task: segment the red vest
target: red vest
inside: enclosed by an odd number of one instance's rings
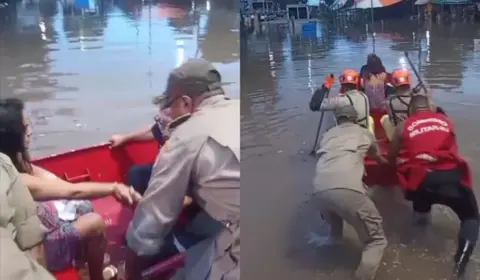
[[[404,131],[402,137],[402,156],[405,156],[407,161],[398,167],[399,181],[404,188],[411,190],[416,190],[421,184],[428,172],[434,170],[444,170],[453,169],[459,167],[462,171],[462,183],[467,186],[471,186],[471,173],[467,163],[459,154],[453,124],[447,116],[431,111],[420,111],[407,118],[404,123]]]

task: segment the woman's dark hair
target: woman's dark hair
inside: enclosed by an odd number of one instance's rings
[[[362,67],[362,76],[364,76],[377,75],[386,72],[386,70],[381,60],[377,55],[373,54],[369,54],[367,58],[367,63],[363,69]]]
[[[26,127],[24,123],[23,116],[24,104],[21,100],[14,98],[7,98],[5,99],[0,99],[0,152],[6,154],[12,161],[17,170],[22,173],[31,173],[30,159],[26,145],[25,140]]]

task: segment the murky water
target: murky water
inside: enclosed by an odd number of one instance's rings
[[[427,83],[433,88],[436,101],[445,108],[455,121],[461,148],[475,172],[475,182],[479,183],[480,151],[480,127],[477,123],[480,119],[480,96],[477,87],[480,74],[480,52],[475,51],[474,38],[480,38],[480,26],[459,24],[444,26],[439,25],[419,26],[415,21],[381,23],[375,27],[376,33],[375,42],[367,35],[365,25],[340,29],[319,25],[315,37],[303,36],[279,25],[273,25],[263,32],[259,32],[242,41],[241,58],[242,148],[242,259],[242,276],[246,279],[326,279],[339,280],[348,279],[357,264],[360,252],[357,239],[351,229],[346,232],[346,246],[320,250],[312,242],[311,233],[322,235],[325,231],[318,213],[306,202],[311,191],[315,160],[309,156],[320,114],[309,112],[308,105],[312,92],[323,83],[324,77],[330,73],[339,75],[344,68],[359,69],[365,62],[367,54],[374,48],[389,70],[407,65],[402,53],[407,50]],[[396,190],[376,189],[374,199],[384,217],[385,228],[390,243],[378,275],[378,280],[450,279],[456,235],[459,224],[454,214],[442,208],[435,209],[433,226],[422,231],[410,225],[411,208]],[[467,279],[480,279],[480,256],[477,249],[477,256],[472,260]]]
[[[156,111],[151,102],[152,97],[163,90],[169,71],[188,58],[203,57],[213,62],[222,74],[229,96],[239,97],[239,56],[238,9],[232,2],[217,0],[209,1],[203,0],[158,1],[152,2],[137,0],[33,0],[19,3],[10,24],[0,25],[0,97],[16,96],[26,100],[35,131],[32,150],[34,155],[42,155],[82,146],[86,146],[107,140],[112,133],[130,131],[151,122]],[[176,10],[166,5],[176,3]]]

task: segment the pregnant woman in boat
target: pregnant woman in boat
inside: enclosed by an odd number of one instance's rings
[[[121,184],[113,183],[96,183],[92,182],[73,184],[60,179],[53,174],[30,163],[28,148],[32,132],[28,119],[24,111],[24,103],[17,99],[10,98],[8,99],[0,99],[0,152],[8,155],[15,166],[21,174],[20,179],[29,189],[34,199],[39,202],[37,207],[39,217],[47,230],[44,240],[45,253],[47,262],[47,268],[52,271],[62,270],[72,265],[81,256],[86,258],[89,274],[91,280],[103,280],[103,271],[106,242],[105,241],[105,223],[101,216],[93,212],[91,201],[83,200],[113,195],[119,200],[131,205],[140,199],[140,195],[131,188]]]
[[[386,71],[381,59],[375,54],[370,54],[367,58],[367,64],[363,66],[360,72],[360,75],[363,81],[364,93],[369,97],[370,110],[385,110],[385,104],[386,98],[385,94],[386,84],[389,82],[390,76]]]

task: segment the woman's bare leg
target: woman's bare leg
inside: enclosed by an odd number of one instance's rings
[[[105,232],[106,228],[105,223],[102,217],[95,213],[89,213],[84,215],[83,215],[76,220],[73,225],[80,232],[81,242],[81,246],[80,250],[85,250],[85,255],[91,280],[103,280],[103,275],[104,257],[106,250],[106,245]]]

